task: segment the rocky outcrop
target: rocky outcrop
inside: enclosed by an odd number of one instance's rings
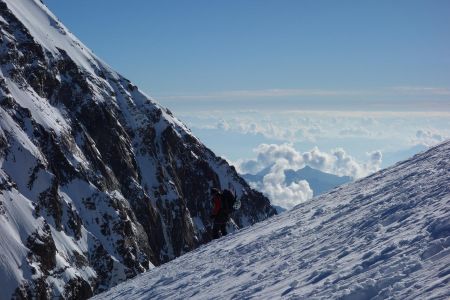
[[[6,242],[0,245],[0,253],[11,263],[0,265],[0,279],[7,278],[9,287],[1,297],[32,298],[60,297],[70,299],[84,299],[162,263],[166,262],[211,240],[209,218],[211,207],[208,191],[212,187],[230,188],[235,190],[242,203],[241,209],[233,214],[235,228],[247,226],[276,214],[266,197],[252,189],[239,177],[234,168],[207,148],[172,114],[98,59],[67,30],[38,0],[0,0],[0,222],[4,222],[0,230]]]

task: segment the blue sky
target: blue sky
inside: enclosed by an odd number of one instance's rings
[[[299,1],[295,0],[273,1],[249,0],[245,1],[160,1],[138,0],[129,1],[91,0],[68,1],[54,0],[44,1],[71,30],[103,59],[139,85],[143,89],[156,96],[207,95],[213,92],[223,92],[241,90],[296,89],[368,91],[402,86],[450,88],[450,2],[445,0],[369,1]]]
[[[285,153],[296,150],[300,156],[316,148],[330,156],[336,148],[342,148],[358,168],[350,170],[364,176],[364,170],[373,170],[373,154],[380,151],[383,155],[384,166],[450,137],[450,0],[355,1],[290,0],[276,1],[251,0],[241,1],[160,1],[138,0],[129,1],[91,0],[64,1],[60,0],[43,0],[63,23],[100,57],[180,117],[205,144],[239,166],[261,154],[261,144],[283,145]]]

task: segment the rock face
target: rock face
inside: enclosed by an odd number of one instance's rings
[[[1,299],[19,298],[50,298],[85,299],[155,266],[171,260],[211,240],[209,188],[214,187],[234,189],[243,206],[233,216],[235,228],[247,226],[276,214],[266,197],[250,188],[238,175],[233,167],[210,151],[174,116],[105,64],[71,34],[41,2],[36,0],[0,0],[0,261]]]

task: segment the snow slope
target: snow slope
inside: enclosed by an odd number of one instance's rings
[[[266,299],[274,298],[293,299],[450,299],[450,140],[401,163],[301,204],[288,212],[274,217],[209,244],[139,276],[95,297],[94,299]]]

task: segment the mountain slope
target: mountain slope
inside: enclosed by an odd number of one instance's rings
[[[210,187],[232,187],[241,199],[242,209],[232,216],[236,227],[243,227],[262,220],[276,213],[266,197],[250,188],[234,169],[204,146],[179,120],[98,58],[64,27],[39,0],[0,0],[0,265],[1,299],[10,299],[12,294],[20,298],[44,298],[57,297],[83,299],[189,251],[210,240]]]
[[[286,184],[289,185],[294,182],[297,182],[301,180],[306,180],[310,186],[313,191],[313,195],[316,196],[320,195],[338,186],[352,181],[352,178],[348,176],[339,176],[332,174],[326,173],[312,168],[306,165],[304,168],[296,171],[292,170],[285,170],[286,180]]]
[[[450,292],[450,140],[401,163],[301,204],[290,211],[209,244],[97,296],[95,299],[188,299],[274,299],[449,299]]]

